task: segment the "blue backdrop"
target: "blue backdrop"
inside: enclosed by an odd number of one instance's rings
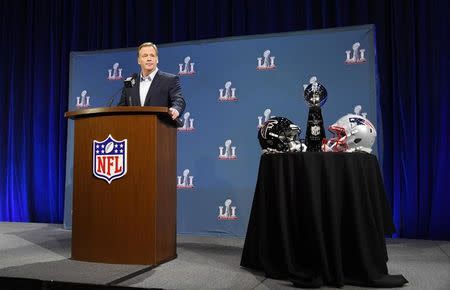
[[[329,97],[323,108],[324,124],[328,126],[347,113],[351,113],[356,105],[360,105],[377,128],[374,26],[363,26],[337,29],[256,36],[164,45],[159,47],[159,69],[180,75],[187,106],[184,116],[186,125],[178,131],[178,176],[176,181],[178,188],[178,232],[201,235],[224,235],[245,236],[257,174],[260,150],[257,138],[258,127],[268,116],[285,116],[305,130],[308,108],[303,97],[303,88],[315,79],[327,88]],[[86,107],[106,106],[117,89],[121,87],[124,78],[139,70],[136,59],[136,48],[121,50],[72,53],[69,104],[71,110]],[[71,227],[71,213],[73,150],[73,121],[69,121],[65,213],[65,226]],[[116,96],[114,104],[118,102],[120,96]]]
[[[387,194],[392,206],[398,236],[406,238],[450,239],[450,193],[450,155],[449,151],[450,97],[450,42],[448,38],[450,31],[450,1],[432,0],[402,1],[380,0],[233,0],[220,1],[200,0],[117,0],[113,1],[95,0],[20,0],[12,1],[0,0],[0,65],[0,185],[0,220],[62,223],[64,213],[65,171],[67,122],[62,115],[68,110],[69,70],[70,51],[84,51],[138,46],[142,42],[151,40],[158,44],[223,37],[340,27],[374,23],[376,27],[376,41],[379,76],[379,104],[383,127],[382,153],[380,157]]]

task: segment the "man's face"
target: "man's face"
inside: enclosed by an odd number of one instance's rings
[[[152,72],[155,69],[158,62],[158,58],[156,54],[156,52],[154,48],[150,46],[145,46],[141,48],[139,52],[138,63],[140,66],[143,74],[147,75]]]

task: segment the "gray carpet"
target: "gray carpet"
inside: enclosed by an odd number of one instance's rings
[[[140,270],[148,266],[139,265],[121,265],[93,263],[70,260],[71,232],[63,229],[62,225],[44,224],[20,223],[0,223],[0,276],[7,277],[16,277],[69,282],[74,282],[98,284],[105,284]]]
[[[80,262],[69,259],[71,232],[63,229],[62,225],[0,222],[0,277],[17,277],[68,282],[99,284],[103,285],[123,279],[118,285],[142,288],[195,289],[293,289],[292,284],[286,281],[266,279],[262,273],[245,269],[239,266],[244,240],[240,238],[222,238],[178,236],[178,258],[143,273],[147,267],[140,265],[120,265]],[[450,289],[450,242],[397,239],[389,239],[387,242],[390,260],[388,266],[390,273],[403,275],[411,282],[403,287],[409,289]],[[342,289],[362,289],[359,287],[346,286]],[[320,289],[332,289],[324,287]]]

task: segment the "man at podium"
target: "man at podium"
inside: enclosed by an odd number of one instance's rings
[[[182,94],[180,82],[178,76],[159,70],[157,66],[158,62],[158,50],[156,45],[151,42],[145,42],[138,47],[137,54],[137,61],[141,68],[139,75],[135,73],[130,77],[125,80],[125,85],[122,91],[121,98],[118,105],[121,106],[160,106],[169,108],[169,114],[174,121],[184,112],[186,104]]]

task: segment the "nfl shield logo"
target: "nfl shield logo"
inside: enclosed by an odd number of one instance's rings
[[[119,178],[123,176],[127,173],[127,139],[119,141],[115,140],[110,134],[105,140],[101,141],[93,140],[93,174],[98,178],[103,179],[110,184],[115,179]]]
[[[311,134],[315,136],[319,135],[320,133],[320,127],[316,125],[315,125],[311,127]]]

